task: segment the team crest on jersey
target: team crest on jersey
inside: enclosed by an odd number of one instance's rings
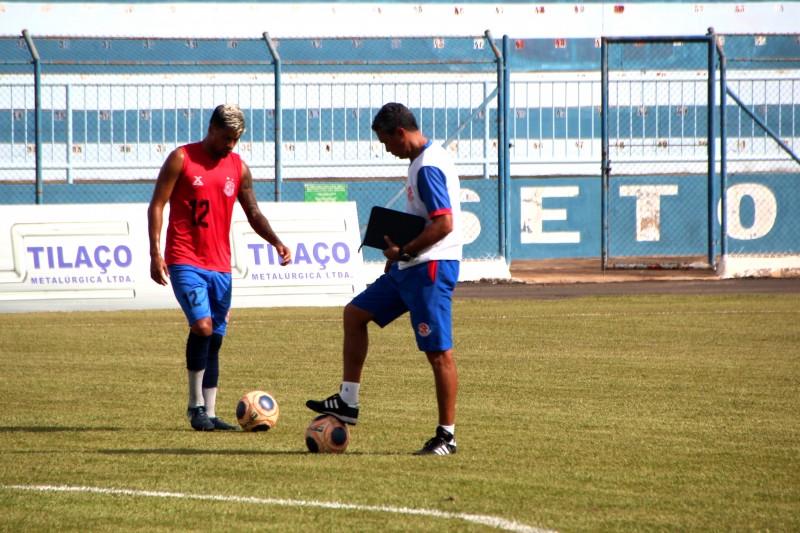
[[[430,335],[431,331],[430,327],[425,323],[420,323],[417,328],[419,336],[422,337],[426,337]]]
[[[224,188],[224,192],[228,197],[232,197],[235,193],[235,184],[234,182],[230,177],[226,178],[226,182]]]
[[[196,187],[200,187],[204,186],[204,184],[202,180],[204,178],[201,176],[193,176],[194,180],[192,185]]]

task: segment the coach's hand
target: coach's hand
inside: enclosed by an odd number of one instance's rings
[[[394,243],[393,242],[388,235],[384,235],[384,239],[387,245],[387,248],[383,250],[383,254],[389,262],[394,262],[398,261],[399,257],[399,246]]]

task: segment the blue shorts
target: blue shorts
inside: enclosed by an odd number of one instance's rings
[[[401,271],[396,263],[392,265],[388,273],[384,274],[351,301],[353,305],[374,315],[374,321],[382,328],[409,310],[410,318],[419,350],[425,352],[450,350],[453,346],[452,335],[452,295],[458,280],[460,261],[448,260],[427,262]]]
[[[232,277],[230,273],[224,273],[206,270],[188,265],[177,264],[168,266],[172,289],[190,325],[203,318],[212,317],[213,332],[224,336],[226,332],[228,317],[232,299]]]

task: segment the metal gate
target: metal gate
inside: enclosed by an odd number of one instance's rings
[[[714,218],[715,191],[715,59],[714,36],[667,37],[603,38],[601,43],[602,121],[602,268],[715,268],[716,226]]]

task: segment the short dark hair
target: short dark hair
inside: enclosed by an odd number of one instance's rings
[[[393,133],[399,127],[409,131],[419,131],[418,122],[412,112],[405,106],[399,103],[387,103],[379,110],[374,119],[371,127],[374,132],[380,132]]]

